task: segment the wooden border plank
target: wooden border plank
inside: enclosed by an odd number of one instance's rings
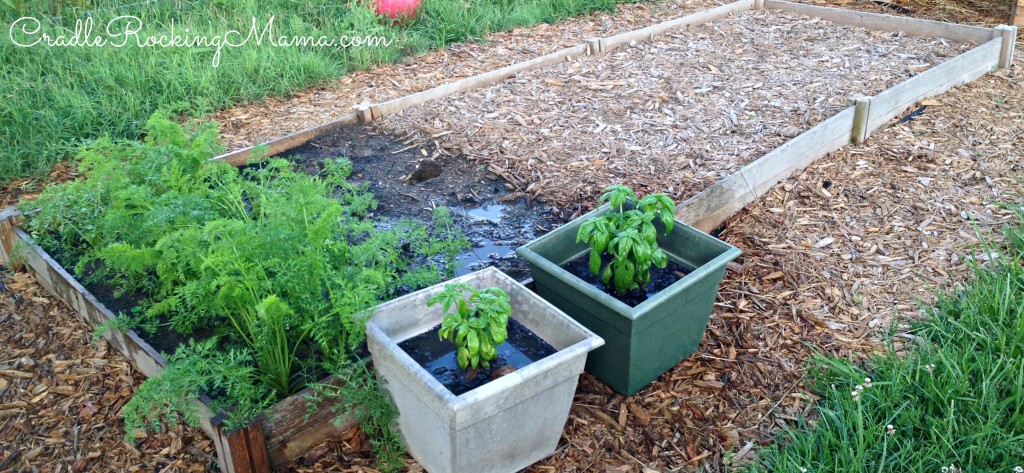
[[[358,113],[352,113],[327,123],[312,127],[263,143],[259,145],[241,149],[218,156],[212,159],[222,160],[234,166],[241,166],[253,159],[252,153],[257,146],[267,146],[266,156],[276,155],[300,146],[315,138],[334,130],[359,123]]]
[[[311,388],[306,388],[276,404],[260,421],[266,436],[265,442],[271,467],[275,469],[283,469],[291,462],[305,453],[316,444],[332,436],[338,435],[358,425],[354,415],[350,415],[338,424],[334,423],[336,416],[332,408],[337,402],[333,400],[319,405],[317,410],[307,418],[308,405],[307,396],[313,393]],[[341,381],[333,377],[329,377],[320,382],[325,384],[338,385]]]
[[[25,265],[41,286],[75,311],[93,328],[116,318],[114,314],[79,283],[58,263],[33,242],[29,236],[20,228],[14,228],[13,232],[15,241],[19,251],[18,258],[23,259]],[[167,363],[163,356],[147,343],[142,340],[134,330],[123,332],[112,330],[103,336],[120,352],[130,359],[140,372],[149,377],[162,373]]]
[[[943,93],[956,86],[972,81],[996,68],[998,64],[1002,41],[1000,37],[944,62],[878,94],[871,101],[867,132],[869,133],[879,128],[922,99]]]
[[[772,186],[831,152],[839,149],[851,142],[855,107],[849,107],[744,167],[707,189],[676,206],[676,215],[679,220],[707,232],[712,231],[735,213],[769,191]]]
[[[1013,26],[1024,27],[1024,0],[1017,0],[1013,4],[1010,20]]]
[[[750,10],[755,8],[755,0],[742,0],[728,4],[709,10],[670,20],[637,30],[627,32],[601,39],[601,52],[605,53],[634,41],[640,42],[650,40],[655,36],[674,29],[707,23],[724,18],[732,14]]]
[[[943,38],[980,44],[986,43],[995,37],[992,29],[981,27],[890,15],[857,11],[789,2],[781,0],[765,0],[766,8],[775,9],[818,17],[840,24],[862,27],[866,29],[893,32],[898,31],[917,36]]]

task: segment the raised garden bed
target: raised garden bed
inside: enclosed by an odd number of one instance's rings
[[[631,41],[642,41],[675,28],[719,19],[729,14],[763,6],[823,17],[842,24],[971,42],[978,45],[966,52],[872,97],[865,97],[758,159],[748,164],[684,202],[677,209],[677,218],[705,230],[712,229],[745,205],[766,192],[777,182],[824,155],[855,140],[864,140],[867,135],[923,98],[939,94],[959,84],[970,81],[999,66],[1006,67],[1012,62],[1014,31],[1009,28],[990,29],[854,12],[768,0],[762,5],[759,0],[738,2],[718,9],[615,37],[594,40],[549,56],[384,104],[368,104],[352,115],[341,120],[268,143],[271,153],[281,153],[305,143],[311,139],[360,121],[368,122],[427,101],[446,97],[454,93],[491,84],[520,72],[557,63],[586,52],[606,53]],[[219,419],[206,414],[202,418],[203,429],[215,442],[223,471],[266,471],[273,465],[281,465],[298,455],[310,445],[327,437],[333,432],[328,423],[334,414],[323,410],[304,422],[305,402],[300,393],[277,404],[270,419],[238,431],[226,433],[219,426]],[[18,228],[19,216],[14,212],[5,212],[0,223],[0,256],[6,265],[15,245],[22,246],[23,265],[35,274],[40,284],[75,310],[92,325],[96,326],[113,318],[112,314]],[[106,335],[113,345],[133,360],[146,376],[158,375],[167,361],[131,331],[123,333],[114,331]],[[244,164],[253,150],[247,149],[221,157],[234,164]]]

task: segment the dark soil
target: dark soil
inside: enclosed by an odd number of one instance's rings
[[[144,294],[134,291],[128,291],[120,295],[116,295],[118,288],[107,281],[93,276],[98,269],[99,263],[94,262],[86,267],[83,275],[75,278],[99,301],[113,313],[117,315],[125,314],[130,316],[138,308],[145,298]],[[183,335],[174,330],[168,323],[161,323],[151,332],[140,327],[136,330],[144,340],[159,352],[166,355],[173,354],[179,346],[185,344],[189,339],[204,340],[215,334],[212,330],[204,329],[197,330],[190,335]],[[76,262],[71,260],[65,255],[58,251],[53,251],[49,254],[64,268],[72,274]]]
[[[514,249],[549,231],[563,222],[550,211],[524,197],[511,194],[505,181],[464,157],[448,155],[418,146],[411,147],[391,135],[376,134],[362,126],[351,126],[320,137],[281,156],[297,163],[309,174],[320,173],[324,159],[347,157],[353,164],[353,173],[349,181],[358,183],[367,182],[379,205],[373,216],[387,220],[415,219],[430,225],[433,208],[445,205],[453,209],[456,225],[472,243],[473,249],[461,254],[455,274],[461,275],[493,265],[521,282],[530,276],[527,263],[514,254]]]
[[[547,356],[554,354],[557,350],[514,319],[510,319],[507,329],[508,333],[507,340],[497,348],[498,357],[490,363],[490,368],[480,368],[470,377],[458,366],[455,344],[449,341],[439,339],[438,333],[440,324],[424,333],[399,343],[399,346],[436,379],[457,396],[483,385],[492,380],[526,366]]]
[[[666,268],[651,267],[651,280],[646,290],[636,290],[625,293],[615,292],[612,287],[602,284],[599,276],[592,273],[589,267],[589,253],[585,253],[582,257],[571,260],[561,266],[562,268],[598,289],[614,297],[618,300],[632,307],[636,306],[668,287],[692,271],[692,270],[670,259]],[[602,268],[611,260],[607,255],[602,255]]]

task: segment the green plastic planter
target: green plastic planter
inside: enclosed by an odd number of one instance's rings
[[[710,316],[718,286],[724,275],[726,265],[741,254],[740,250],[705,233],[677,221],[671,233],[664,236],[664,228],[658,223],[658,243],[671,260],[692,270],[689,274],[635,307],[627,305],[561,268],[562,264],[586,254],[590,249],[584,244],[575,242],[578,229],[587,220],[611,210],[605,205],[517,249],[517,254],[529,262],[538,294],[605,340],[605,346],[590,353],[585,369],[622,394],[632,395],[696,351]]]

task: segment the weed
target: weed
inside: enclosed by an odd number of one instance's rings
[[[331,408],[335,414],[335,422],[339,423],[353,414],[368,438],[376,456],[377,468],[385,473],[400,472],[404,466],[404,456],[405,450],[395,424],[398,412],[391,399],[378,384],[376,377],[365,360],[357,362],[334,366],[330,371],[338,381],[330,384],[312,384],[313,393],[307,396],[307,418],[322,408],[326,401],[335,401]]]

